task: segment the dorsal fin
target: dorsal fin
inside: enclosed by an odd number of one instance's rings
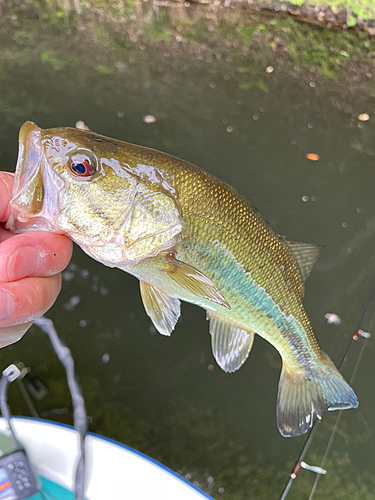
[[[308,244],[297,242],[293,242],[284,240],[290,249],[297,261],[298,267],[300,271],[302,278],[304,284],[307,278],[310,274],[312,269],[324,247],[320,245]]]
[[[212,350],[216,361],[223,370],[230,373],[239,369],[247,358],[250,352],[254,338],[254,333],[250,331],[242,329],[220,318],[211,312],[208,312],[208,318],[210,322],[209,330],[211,335]]]

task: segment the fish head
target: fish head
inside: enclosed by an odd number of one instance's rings
[[[14,231],[44,230],[68,235],[93,257],[111,267],[135,263],[141,259],[153,255],[175,243],[175,237],[181,230],[181,223],[175,199],[154,181],[147,182],[153,167],[144,165],[141,158],[133,150],[137,147],[98,135],[90,131],[70,128],[41,129],[31,122],[26,122],[21,128],[19,138],[19,153],[14,184],[11,214],[6,227]],[[144,167],[145,176],[140,175],[140,166]]]

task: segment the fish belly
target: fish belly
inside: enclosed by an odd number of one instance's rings
[[[210,252],[200,250],[192,252],[190,248],[179,248],[177,254],[178,259],[188,263],[202,272],[213,280],[230,305],[230,309],[203,298],[198,297],[182,288],[174,281],[170,279],[164,271],[169,264],[164,254],[150,259],[145,259],[134,266],[127,266],[123,269],[143,281],[161,290],[168,295],[199,306],[209,312],[213,312],[219,317],[243,329],[257,333],[274,346],[290,366],[308,365],[314,361],[317,356],[302,326],[292,315],[286,315],[263,287],[257,284],[243,269],[228,252],[221,251],[214,245]],[[201,258],[205,253],[207,258]]]

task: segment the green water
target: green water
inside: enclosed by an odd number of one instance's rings
[[[21,23],[9,35],[2,31],[5,48],[1,58],[0,91],[0,163],[3,170],[14,170],[17,154],[17,131],[27,118],[42,127],[72,126],[80,119],[96,132],[168,152],[196,164],[232,185],[259,209],[277,232],[292,240],[323,244],[326,248],[307,283],[304,303],[322,347],[338,364],[375,280],[375,170],[374,159],[375,97],[372,78],[359,62],[357,79],[341,74],[332,78],[289,61],[289,65],[278,55],[272,56],[268,48],[246,54],[249,75],[238,70],[238,48],[216,40],[215,48],[162,40],[132,43],[128,37],[120,48],[103,43],[104,48],[81,46],[76,30],[49,28],[44,38],[33,38],[41,20],[27,19],[30,26],[23,32]],[[223,374],[213,359],[204,310],[183,303],[181,319],[170,339],[155,333],[141,303],[138,281],[119,270],[106,268],[76,249],[60,296],[48,315],[73,353],[91,417],[91,430],[126,443],[157,459],[199,485],[217,500],[278,499],[305,437],[285,440],[277,432],[275,412],[280,363],[277,351],[258,337],[248,360],[236,374]],[[375,498],[374,467],[375,462],[373,365],[374,343],[370,338],[353,384],[360,401],[359,410],[345,412],[327,467],[329,471],[316,494],[316,499]],[[71,423],[70,402],[62,371],[45,336],[34,326],[20,343],[0,351],[0,369],[20,359],[46,384],[50,394],[35,405],[44,417]],[[336,417],[332,414],[325,417],[306,461],[318,465]],[[302,470],[288,499],[307,498],[315,475]],[[28,414],[16,388],[11,389],[11,406],[15,412]],[[349,378],[361,346],[362,339],[352,352],[345,375]],[[328,325],[323,315],[328,312],[338,314],[343,320],[340,326]],[[370,121],[361,123],[356,116],[365,112],[370,115]],[[306,159],[306,153],[320,154],[317,163]],[[369,330],[373,327],[371,311],[363,327]],[[144,123],[143,116],[154,115],[155,123]],[[107,34],[105,24],[97,35]],[[269,73],[265,70],[272,63],[274,71]]]

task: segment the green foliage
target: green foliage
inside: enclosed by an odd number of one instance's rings
[[[289,53],[294,62],[310,69],[317,70],[322,74],[330,78],[334,77],[339,70],[343,62],[351,57],[355,53],[365,53],[367,48],[364,44],[361,36],[354,33],[345,31],[339,32],[333,32],[327,29],[297,23],[291,19],[276,19],[274,27],[276,34],[284,39]],[[374,41],[368,42],[374,49]]]
[[[351,14],[348,18],[347,22],[347,26],[350,27],[352,27],[356,25],[357,21],[356,17],[355,17],[352,15]]]
[[[144,36],[150,40],[153,41],[158,41],[162,40],[167,41],[167,42],[171,40],[171,34],[166,31],[162,29],[158,29],[157,27],[150,26],[152,27],[150,27],[144,31]]]
[[[242,40],[245,44],[249,44],[252,40],[253,38],[253,34],[256,27],[256,25],[252,24],[250,25],[244,25],[240,27],[238,33]]]
[[[268,61],[278,54],[278,50],[271,51],[272,39],[278,37],[277,46],[286,48],[291,64],[309,69],[331,79],[336,75],[345,61],[350,60],[354,54],[372,54],[375,48],[374,42],[367,36],[368,48],[365,44],[362,35],[347,31],[335,32],[306,24],[298,24],[294,19],[277,17],[270,19],[258,14],[248,14],[234,10],[221,12],[220,15],[203,10],[201,16],[196,9],[176,10],[177,14],[172,16],[172,11],[162,8],[155,11],[141,4],[137,3],[137,13],[134,17],[135,0],[123,0],[119,2],[109,2],[102,0],[81,1],[81,13],[72,11],[75,2],[64,0],[28,0],[28,5],[36,10],[40,18],[45,18],[50,26],[59,32],[76,29],[79,23],[85,23],[97,39],[102,39],[114,51],[128,49],[132,44],[122,29],[117,29],[118,23],[135,27],[149,43],[173,43],[179,33],[184,40],[199,45],[208,44],[209,46],[222,44],[224,37],[231,43],[248,47],[251,52],[248,61],[242,60],[238,67],[252,67],[255,73],[260,69],[255,67],[268,54]],[[348,12],[348,25],[353,27],[358,18],[369,18],[369,11],[374,17],[375,0],[316,0],[315,5],[329,5],[336,13],[345,7]],[[57,71],[64,69],[64,58],[53,57],[51,49],[44,48],[49,55],[44,55],[42,60],[49,64]],[[18,32],[17,44],[27,44],[27,29]],[[92,8],[104,14],[93,21]],[[241,89],[252,88],[252,83],[240,82]],[[296,0],[295,5],[302,5],[303,0]],[[265,86],[261,84],[258,88],[265,92]]]
[[[55,12],[53,13],[55,14],[53,14],[55,18],[63,18],[65,17],[65,13],[63,11],[59,10]]]
[[[176,28],[184,39],[198,44],[202,43],[206,43],[212,39],[212,33],[208,29],[208,24],[206,18],[195,20],[187,16],[181,16],[176,23]],[[222,27],[224,27],[225,23],[222,23]],[[231,30],[226,31],[229,33]]]
[[[45,51],[40,54],[40,59],[42,63],[50,65],[54,70],[55,71],[60,71],[64,70],[67,64],[67,61],[60,59],[55,55],[53,51]]]
[[[115,70],[114,69],[104,65],[100,64],[98,65],[97,65],[95,69],[100,73],[103,74],[108,75],[113,74]]]
[[[224,18],[220,19],[219,23],[218,24],[217,30],[219,34],[225,37],[237,37],[238,35],[238,31],[237,27],[238,23],[236,19],[232,20],[230,16],[227,16],[224,20]]]
[[[102,28],[96,25],[94,27],[94,33],[97,38],[103,38],[104,36],[104,32]]]
[[[131,48],[132,47],[132,43],[130,41],[125,35],[121,34],[114,33],[109,39],[108,42],[109,48],[113,51],[118,51],[123,52],[123,51]]]
[[[117,1],[101,0],[90,0],[88,1],[81,1],[80,3],[84,10],[85,9],[91,10],[92,8],[100,10],[111,16],[128,16],[133,14],[134,8],[137,0],[121,0]],[[67,0],[57,0],[61,2],[65,2]]]
[[[12,37],[13,41],[22,46],[26,46],[31,42],[33,38],[33,34],[30,32],[22,30],[19,30],[14,33]]]
[[[155,42],[162,41],[168,42],[172,39],[170,32],[171,27],[169,21],[169,17],[165,11],[161,11],[150,21],[148,20],[144,22],[138,21],[139,27],[144,37],[153,42],[154,40]]]
[[[316,0],[312,1],[300,0],[293,0],[293,4],[299,6],[304,4],[308,5],[313,6],[331,7],[333,12],[337,14],[339,10],[345,9],[348,11],[353,13],[354,15],[363,19],[374,19],[375,0]]]

